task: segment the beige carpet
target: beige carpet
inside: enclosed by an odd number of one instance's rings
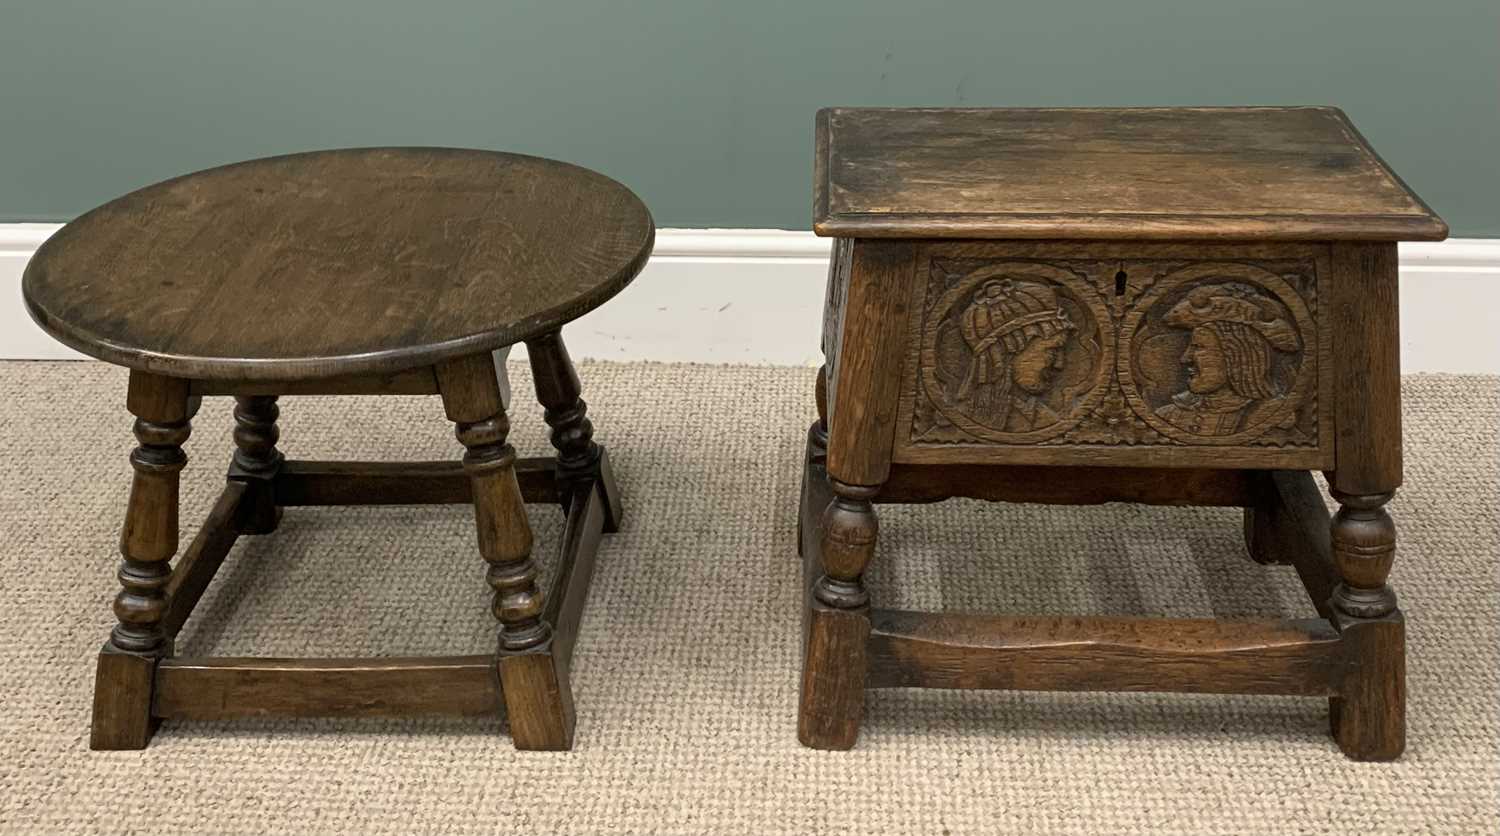
[[[87,743],[94,654],[109,628],[117,534],[128,482],[129,421],[123,411],[124,373],[93,363],[0,363],[6,475],[0,485],[0,549],[5,605],[0,606],[0,830],[19,831],[475,833],[802,832],[1494,833],[1500,826],[1500,656],[1497,652],[1497,444],[1500,385],[1495,378],[1417,377],[1406,380],[1407,486],[1393,503],[1403,548],[1392,578],[1410,622],[1410,748],[1401,763],[1348,763],[1328,738],[1322,700],[1155,695],[875,692],[859,748],[847,754],[805,751],[796,742],[798,595],[794,534],[801,443],[812,412],[810,370],[587,363],[581,370],[601,439],[611,447],[627,504],[625,530],[605,542],[576,656],[577,750],[568,754],[517,754],[496,722],[416,720],[167,724],[144,753],[90,753]],[[1289,569],[1257,567],[1242,556],[1236,511],[1106,507],[1084,510],[951,502],[925,508],[886,508],[873,591],[882,603],[961,610],[1168,615],[1312,614]],[[468,509],[457,507],[290,511],[275,537],[242,540],[180,640],[183,653],[304,655],[486,652],[494,641]],[[292,456],[439,458],[458,451],[435,398],[284,400],[284,447]],[[184,543],[219,487],[229,443],[227,404],[219,398],[200,412],[185,475]],[[547,450],[539,413],[522,397],[513,438],[524,454]],[[539,544],[556,544],[559,515],[534,508]],[[514,368],[518,394],[530,391],[526,371]]]

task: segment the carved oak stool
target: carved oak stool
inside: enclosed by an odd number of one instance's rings
[[[25,271],[23,292],[32,317],[56,339],[86,354],[130,368],[127,407],[135,417],[134,475],[121,542],[117,625],[99,654],[91,742],[94,749],[142,749],[161,718],[506,713],[517,749],[568,749],[575,726],[568,666],[601,535],[620,524],[620,498],[603,449],[595,443],[577,377],[558,330],[610,298],[640,271],[652,248],[655,227],[645,206],[625,187],[587,169],[535,157],[453,149],[364,149],[291,155],[216,168],[142,189],[83,215],[45,242]],[[354,659],[188,658],[173,656],[174,639],[238,536],[272,533],[285,506],[472,503],[499,630],[495,655]],[[395,463],[288,461],[277,448],[278,395],[437,394],[465,450],[461,462]],[[168,564],[178,548],[178,484],[191,420],[203,396],[234,395],[236,429],[227,485],[196,538],[173,567]],[[508,439],[503,353],[524,340],[557,457],[519,460]],[[567,515],[559,568],[543,597],[523,502],[558,503]]]
[[[1394,759],[1404,747],[1404,626],[1389,585],[1396,530],[1383,507],[1401,482],[1396,240],[1442,240],[1447,228],[1377,157],[1339,110],[1324,108],[1033,110],[832,109],[819,113],[814,230],[834,238],[816,422],[809,434],[799,535],[808,589],[799,733],[806,746],[841,750],[856,743],[866,688],[909,687],[1287,694],[1330,697],[1333,736],[1352,759]],[[955,496],[1065,504],[1128,502],[1243,507],[1249,552],[1258,562],[1294,565],[1320,618],[1277,621],[954,615],[872,609],[862,579],[877,542],[876,503],[928,502]],[[1323,470],[1341,507],[1330,520],[1310,471]]]

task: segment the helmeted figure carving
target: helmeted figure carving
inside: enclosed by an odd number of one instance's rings
[[[1277,408],[1288,387],[1275,373],[1274,352],[1297,352],[1302,346],[1297,330],[1276,300],[1245,284],[1229,283],[1197,287],[1165,314],[1162,321],[1175,328],[1192,329],[1188,344],[1180,358],[1187,370],[1187,389],[1173,396],[1172,401],[1155,410],[1156,416],[1193,433],[1209,436],[1232,434],[1247,424],[1256,424],[1255,416],[1263,410]]]
[[[1006,432],[1028,432],[1057,423],[1060,415],[1044,401],[1057,371],[1063,368],[1064,348],[1076,327],[1060,304],[1055,289],[1046,283],[1009,279],[988,280],[977,291],[960,318],[960,331],[973,359],[952,400],[966,405],[968,414],[987,425]]]

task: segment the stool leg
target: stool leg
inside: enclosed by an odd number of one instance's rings
[[[1405,667],[1404,618],[1397,607],[1396,596],[1386,582],[1394,557],[1396,538],[1394,523],[1383,507],[1393,494],[1352,495],[1333,490],[1333,496],[1341,505],[1331,521],[1332,554],[1341,579],[1331,598],[1338,629],[1351,646],[1349,670],[1339,696],[1330,699],[1330,728],[1344,754],[1359,760],[1387,760],[1399,757],[1405,746]]]
[[[807,541],[814,533],[809,523],[810,512],[814,509],[820,514],[831,500],[826,487],[826,473],[822,463],[826,461],[828,438],[826,386],[827,381],[827,365],[819,368],[814,391],[819,418],[809,427],[804,464],[804,474],[797,533],[798,553],[804,564],[804,592],[808,591],[815,577],[806,577],[813,573],[813,553],[817,550]]]
[[[480,554],[489,565],[486,579],[494,591],[493,611],[500,623],[497,663],[514,745],[519,749],[560,750],[571,748],[574,714],[567,673],[552,652],[553,630],[543,618],[543,597],[537,585],[538,569],[531,557],[532,537],[514,468],[515,450],[506,442],[509,428],[491,355],[487,352],[446,362],[434,368],[447,415],[456,425],[456,436],[466,449],[463,464],[471,482]]]
[[[277,395],[258,396],[236,396],[234,441],[236,445],[230,477],[247,482],[248,488],[241,503],[237,525],[241,534],[269,534],[277,529],[281,517],[281,509],[275,502],[273,490],[274,480],[284,461],[284,456],[276,447],[279,437]]]
[[[161,625],[167,606],[166,588],[171,575],[170,560],[178,547],[179,475],[188,460],[181,446],[189,438],[192,407],[187,381],[131,372],[126,405],[136,417],[133,430],[139,444],[129,456],[134,472],[120,544],[123,561],[117,574],[122,588],[112,606],[118,621],[98,658],[90,744],[96,750],[140,749],[146,746],[156,726],[151,711],[154,676],[158,661],[172,652]]]
[[[1330,522],[1332,556],[1340,581],[1331,596],[1332,619],[1350,653],[1338,694],[1330,700],[1331,731],[1344,754],[1356,760],[1393,760],[1405,747],[1405,663],[1404,622],[1393,591],[1385,584],[1395,556],[1396,529],[1384,507],[1402,482],[1398,266],[1396,247],[1393,243],[1336,244],[1333,249],[1334,280],[1329,323],[1333,330],[1334,386],[1337,420],[1334,470],[1327,475],[1331,493],[1340,506]]]
[[[605,513],[604,532],[614,533],[618,530],[622,514],[621,499],[602,447],[593,441],[593,424],[587,416],[587,404],[581,397],[581,383],[559,332],[554,331],[526,341],[538,400],[545,410],[545,420],[551,428],[551,443],[558,452],[557,472],[563,509],[569,508],[574,490],[596,480],[603,492]]]
[[[823,575],[814,583],[810,599],[799,716],[799,738],[805,746],[821,749],[850,749],[856,742],[863,712],[866,671],[866,649],[870,628],[868,598],[862,576],[874,552],[879,528],[871,499],[879,493],[879,486],[857,486],[830,479],[833,497],[822,517],[820,545]]]

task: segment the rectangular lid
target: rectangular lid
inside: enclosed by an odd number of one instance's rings
[[[814,229],[818,235],[845,237],[1239,239],[1252,240],[1442,240],[1448,228],[1375,154],[1340,109],[1321,107],[1256,107],[1252,108],[959,109],[939,108],[829,108],[818,113]]]

